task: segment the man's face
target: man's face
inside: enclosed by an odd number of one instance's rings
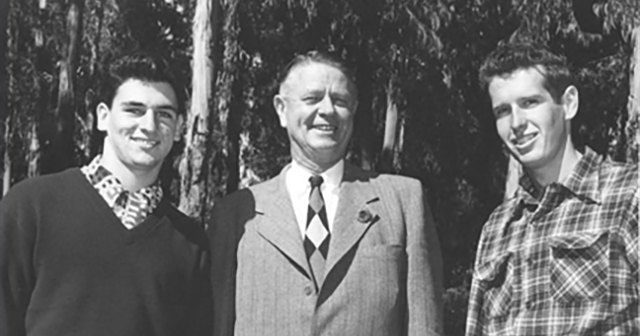
[[[518,70],[504,77],[495,77],[489,84],[489,90],[498,133],[512,154],[522,163],[525,168],[538,169],[555,165],[559,165],[562,161],[565,146],[569,138],[570,132],[570,125],[568,121],[574,116],[577,109],[577,90],[572,85],[567,89],[562,98],[562,102],[556,103],[550,94],[543,86],[544,79],[541,73],[534,68]]]
[[[309,63],[296,66],[289,75],[282,87],[280,94],[274,98],[274,105],[279,116],[281,126],[287,129],[291,142],[292,157],[302,163],[310,161],[317,165],[333,164],[341,159],[344,155],[352,133],[354,113],[357,107],[357,101],[355,89],[349,79],[339,70],[332,66],[320,63]]]
[[[174,141],[179,140],[179,132],[182,122],[182,116],[178,116],[178,106],[175,92],[170,84],[162,82],[147,82],[135,79],[129,79],[119,87],[113,100],[111,109],[104,103],[99,105],[97,110],[98,120],[98,129],[107,132],[102,159],[102,164],[109,169],[118,169],[123,166],[131,171],[146,172],[158,172],[163,161],[170,151]]]

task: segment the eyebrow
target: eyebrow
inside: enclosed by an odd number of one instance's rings
[[[126,107],[139,107],[148,108],[148,106],[142,103],[135,101],[126,101],[128,102],[123,102],[120,104]],[[165,104],[161,105],[151,106],[152,108],[163,109],[169,109],[174,111],[174,112],[178,110],[172,105],[168,104]]]
[[[510,107],[510,105],[505,103],[501,104],[495,106],[492,106],[492,111],[495,111],[502,108],[509,107]]]

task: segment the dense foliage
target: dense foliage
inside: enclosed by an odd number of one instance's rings
[[[212,39],[213,93],[208,104],[212,114],[207,143],[209,147],[207,191],[213,200],[246,185],[275,176],[289,159],[287,134],[279,126],[272,102],[280,72],[294,54],[311,49],[326,49],[340,52],[356,69],[360,103],[348,160],[363,167],[415,177],[422,181],[435,216],[445,258],[447,336],[462,334],[470,272],[480,228],[492,209],[502,200],[507,160],[496,134],[486,95],[478,86],[477,69],[484,56],[500,42],[516,39],[539,40],[567,56],[580,82],[580,111],[574,127],[576,141],[621,160],[638,158],[627,153],[631,139],[624,129],[633,113],[627,110],[633,49],[632,28],[639,26],[638,1],[588,1],[588,11],[576,12],[572,0],[354,0],[350,1],[292,0],[222,0],[211,16],[213,31]],[[25,1],[11,0],[8,13],[4,60],[2,122],[3,186],[8,187],[27,177],[85,163],[99,151],[101,141],[92,115],[99,98],[101,79],[112,57],[132,48],[153,49],[170,55],[188,85],[191,76],[192,28],[196,0],[53,0]],[[67,110],[72,126],[74,148],[63,154],[55,152],[57,114],[62,66],[67,58],[72,64],[73,103]],[[181,184],[177,166],[185,144],[177,144],[172,161],[163,169],[163,177],[178,204]],[[389,112],[395,111],[396,125],[389,154],[381,151]],[[76,60],[68,58],[70,29],[79,29],[80,38]],[[80,13],[78,26],[70,23],[70,10],[73,4]],[[57,157],[55,168],[42,158]],[[213,202],[205,202],[203,209],[210,209]]]

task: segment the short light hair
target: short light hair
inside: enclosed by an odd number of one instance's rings
[[[284,84],[294,69],[295,69],[303,65],[314,63],[324,64],[336,68],[344,74],[350,82],[357,96],[357,90],[354,73],[353,72],[344,60],[334,53],[314,50],[302,54],[298,54],[289,62],[280,75],[279,84],[279,89],[281,90]]]

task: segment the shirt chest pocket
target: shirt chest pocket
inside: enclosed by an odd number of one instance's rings
[[[609,282],[609,231],[597,231],[570,235],[558,236],[550,238],[549,243],[551,256],[549,265],[550,289],[553,299],[558,302],[583,301],[589,301],[604,297],[608,294]]]
[[[510,310],[513,292],[512,283],[513,280],[512,267],[509,262],[512,253],[506,253],[497,257],[488,259],[489,261],[481,265],[477,268],[475,276],[484,288],[483,308],[483,315],[489,318],[498,317],[507,314]]]

